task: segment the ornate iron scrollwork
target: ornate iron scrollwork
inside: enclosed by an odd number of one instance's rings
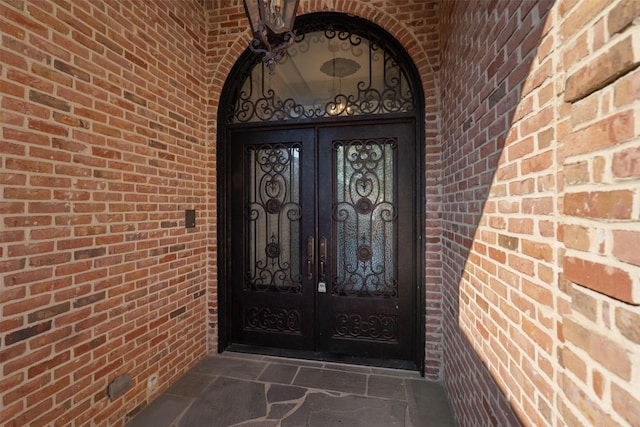
[[[398,320],[397,316],[378,314],[338,313],[334,317],[334,324],[333,337],[368,340],[387,341],[397,341],[398,327]]]
[[[255,306],[246,308],[245,317],[245,329],[256,330],[285,332],[301,334],[301,322],[302,316],[298,310],[275,307],[262,307]]]
[[[397,210],[395,201],[397,196],[396,184],[393,178],[396,165],[395,153],[397,146],[397,138],[375,138],[338,141],[334,141],[333,145],[336,173],[333,208],[333,218],[335,222],[334,241],[339,242],[336,249],[336,273],[332,283],[332,294],[345,296],[398,297],[398,284],[396,278],[396,256]]]
[[[299,55],[300,61],[307,63],[315,60],[314,55],[304,56],[311,48],[311,43],[338,43],[340,49],[347,50],[353,58],[335,58],[322,64],[317,64],[317,68],[339,83],[349,72],[335,66],[347,67],[353,62],[354,73],[362,67],[362,79],[344,85],[333,87],[328,96],[311,100],[298,98],[295,90],[274,89],[270,83],[269,71],[257,61],[252,69],[240,77],[241,82],[235,97],[236,102],[227,113],[226,120],[228,124],[267,121],[278,121],[283,120],[409,112],[414,112],[417,104],[406,73],[393,49],[372,33],[363,29],[354,29],[346,25],[323,22],[312,22],[297,28],[296,42],[288,51],[279,66],[281,73],[288,61],[295,61]],[[358,64],[353,59],[359,59]]]
[[[259,291],[300,292],[302,288],[302,279],[300,263],[300,220],[301,214],[300,197],[299,164],[300,142],[291,144],[263,144],[256,146],[247,146],[245,153],[247,173],[249,184],[247,205],[246,230],[248,235],[246,288]]]

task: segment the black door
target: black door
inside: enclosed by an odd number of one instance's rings
[[[340,126],[319,126],[280,130],[246,130],[231,133],[230,230],[231,247],[232,343],[310,351],[327,355],[416,361],[417,319],[416,229],[415,128],[411,122]]]

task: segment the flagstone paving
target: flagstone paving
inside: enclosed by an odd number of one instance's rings
[[[257,427],[328,427],[336,426],[357,427],[382,427],[391,426],[414,427],[431,426],[446,427],[455,425],[441,384],[427,381],[416,372],[391,369],[226,352],[220,355],[205,358],[127,423],[126,427],[224,427],[228,426]]]

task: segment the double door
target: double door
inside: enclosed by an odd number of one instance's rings
[[[415,164],[415,128],[411,121],[381,124],[301,127],[270,130],[240,130],[231,132],[231,154],[229,218],[231,299],[231,343],[306,351],[327,355],[415,361],[416,354],[418,291],[416,226],[417,222]]]

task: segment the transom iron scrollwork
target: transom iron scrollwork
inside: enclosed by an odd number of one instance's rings
[[[334,141],[333,148],[336,181],[334,191],[333,218],[335,222],[334,231],[334,240],[337,244],[336,251],[336,270],[332,285],[333,295],[357,296],[398,297],[398,286],[396,278],[396,247],[397,221],[395,170],[397,141],[394,137],[343,141]]]
[[[300,220],[301,216],[300,193],[300,143],[292,144],[262,144],[258,146],[248,146],[245,151],[245,160],[249,186],[247,204],[246,231],[248,235],[246,288],[261,291],[300,292],[302,287],[302,276],[300,272]]]
[[[271,76],[265,66],[256,61],[256,65],[244,75],[240,76],[241,82],[237,90],[235,103],[227,113],[227,123],[239,123],[269,121],[409,112],[415,112],[417,103],[406,72],[394,50],[370,31],[339,24],[323,22],[312,22],[297,28],[296,41],[279,64],[277,73]]]

